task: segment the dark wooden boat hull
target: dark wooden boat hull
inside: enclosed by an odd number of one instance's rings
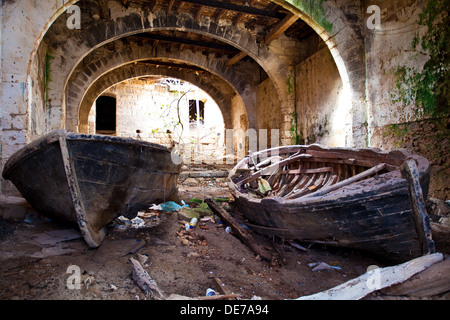
[[[317,197],[300,197],[296,199],[289,199],[278,196],[272,196],[261,198],[248,194],[237,182],[238,171],[248,165],[248,157],[240,162],[230,173],[228,181],[232,193],[236,200],[237,208],[249,221],[250,227],[263,234],[284,238],[364,250],[394,262],[405,261],[430,252],[430,239],[424,239],[424,234],[429,234],[429,226],[419,223],[412,208],[408,183],[397,168],[407,159],[415,159],[419,169],[420,181],[425,197],[428,191],[429,177],[429,163],[425,158],[410,154],[405,150],[398,150],[388,153],[373,149],[358,150],[338,148],[332,149],[314,145],[312,146],[294,146],[278,148],[276,154],[292,153],[295,149],[301,149],[315,157],[320,156],[325,166],[342,166],[333,164],[334,161],[352,163],[369,167],[370,163],[385,163],[392,169],[377,175],[351,184]],[[272,150],[266,150],[254,155],[271,155]],[[327,156],[330,161],[325,164]]]
[[[4,168],[2,177],[11,180],[27,201],[42,214],[49,217],[77,223],[87,243],[92,247],[99,246],[105,235],[105,226],[118,216],[134,217],[138,211],[146,208],[153,203],[176,199],[178,195],[177,188],[177,181],[182,165],[172,163],[170,150],[162,146],[135,140],[108,136],[76,134],[61,130],[57,130],[35,141],[17,152],[9,159]]]

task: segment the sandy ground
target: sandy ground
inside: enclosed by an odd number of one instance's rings
[[[10,299],[89,300],[93,299],[112,300],[141,300],[147,297],[132,278],[131,257],[148,259],[142,265],[166,296],[176,294],[191,297],[204,296],[209,287],[222,294],[217,278],[231,292],[240,295],[240,299],[250,299],[254,297],[275,300],[289,299],[316,293],[336,286],[362,274],[372,265],[384,266],[382,262],[364,253],[315,245],[306,251],[299,250],[278,239],[271,239],[252,233],[258,243],[276,255],[279,263],[275,264],[262,260],[257,256],[232,233],[227,233],[223,225],[212,221],[201,222],[193,229],[186,232],[183,225],[185,219],[176,212],[154,212],[145,220],[147,226],[139,229],[111,226],[106,238],[98,249],[90,249],[81,238],[45,245],[35,242],[51,231],[73,228],[39,217],[29,221],[0,220],[0,299]],[[186,201],[192,198],[231,197],[222,178],[199,181],[187,180],[180,185],[180,197]],[[338,268],[314,272],[311,264],[322,262]],[[228,208],[232,212],[233,204],[228,202]]]

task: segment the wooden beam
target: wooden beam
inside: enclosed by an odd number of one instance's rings
[[[244,57],[248,55],[244,52],[240,52],[232,58],[226,63],[226,67],[229,67],[235,64],[244,58]]]
[[[170,13],[171,9],[172,10],[175,0],[170,0],[168,7],[167,13]]]
[[[297,15],[290,13],[281,21],[265,36],[264,41],[265,44],[268,45],[274,40],[276,39],[291,26],[300,18]]]
[[[181,13],[182,10],[185,4],[184,2],[181,2],[177,10],[177,13]]]
[[[227,10],[223,9],[221,10],[220,10],[216,18],[215,17],[216,22],[217,22],[222,19]]]
[[[225,50],[236,53],[237,49],[229,45],[222,44],[218,43],[208,42],[203,42],[184,38],[170,37],[157,34],[149,33],[139,33],[132,36],[149,39],[162,41],[175,43],[189,45],[214,49]]]
[[[137,63],[143,64],[154,65],[160,67],[158,66],[162,66],[170,68],[174,68],[190,70],[199,71],[205,71],[202,68],[190,65],[180,64],[162,61],[152,60],[143,60],[145,61],[140,61]]]
[[[185,2],[202,5],[210,7],[224,9],[232,11],[239,12],[247,14],[282,19],[285,17],[285,14],[277,11],[264,10],[248,6],[237,5],[230,2],[225,2],[213,0],[182,0]]]
[[[205,6],[201,5],[200,6],[196,14],[195,19],[197,21],[199,21],[202,15],[204,7]]]
[[[237,17],[234,22],[236,24],[238,24],[245,18],[246,14],[242,13],[240,13]],[[256,2],[256,0],[251,0],[249,4],[249,6],[251,6],[255,4]]]

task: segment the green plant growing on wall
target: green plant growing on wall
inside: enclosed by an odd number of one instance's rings
[[[49,51],[47,51],[45,56],[44,75],[44,81],[45,89],[44,87],[45,93],[45,100],[48,101],[49,99],[49,94],[48,96],[49,90],[49,85],[52,79],[51,78],[51,61],[56,58],[50,54],[52,53]]]
[[[291,119],[291,126],[290,131],[293,142],[296,145],[301,143],[301,137],[298,133],[298,113],[295,111],[289,114],[289,115]]]
[[[395,69],[393,74],[397,76],[396,84],[391,94],[392,101],[407,104],[415,103],[417,115],[422,115],[434,117],[444,117],[450,115],[450,110],[449,106],[450,98],[450,90],[449,86],[450,80],[450,59],[449,55],[450,49],[450,19],[448,13],[448,9],[450,6],[450,0],[429,0],[426,5],[423,11],[419,16],[419,25],[427,27],[427,32],[421,37],[417,33],[412,41],[411,45],[414,50],[419,53],[426,54],[430,58],[425,64],[422,71],[419,71],[414,68],[404,66],[400,66]],[[419,45],[424,51],[426,52],[419,52]]]
[[[330,34],[333,32],[333,24],[327,20],[326,16],[326,12],[323,5],[324,0],[287,0],[288,3],[290,3],[309,15],[312,18],[323,28]]]

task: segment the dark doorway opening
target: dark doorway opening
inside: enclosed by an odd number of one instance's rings
[[[105,134],[114,135],[116,132],[116,98],[108,96],[100,96],[96,101],[96,134]]]
[[[197,124],[197,120],[198,118],[200,124],[204,124],[204,102],[199,100],[189,100],[189,116],[190,124],[195,126]],[[197,102],[198,104],[198,112],[197,109]]]

